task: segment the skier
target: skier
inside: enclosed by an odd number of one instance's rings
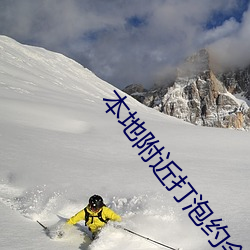
[[[67,222],[67,224],[71,225],[75,224],[81,220],[85,220],[85,224],[89,229],[92,233],[93,240],[95,238],[101,229],[109,220],[121,222],[121,217],[109,208],[105,206],[105,205],[101,196],[97,195],[94,195],[89,198],[89,203],[86,207],[70,218]]]

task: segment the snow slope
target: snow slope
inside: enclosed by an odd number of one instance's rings
[[[155,177],[151,168],[138,156],[139,150],[132,145],[123,132],[123,126],[117,122],[117,118],[111,112],[106,113],[107,107],[102,98],[115,99],[114,89],[123,97],[125,94],[100,79],[87,69],[62,55],[39,48],[22,45],[7,37],[0,36],[0,196],[1,225],[0,249],[79,249],[102,250],[106,249],[135,250],[163,249],[161,247],[109,225],[100,233],[100,238],[91,244],[88,237],[84,236],[84,225],[70,228],[63,239],[51,239],[45,235],[42,229],[35,221],[39,220],[52,228],[59,220],[57,215],[67,218],[79,211],[87,204],[89,196],[96,193],[102,195],[107,205],[113,209],[123,217],[123,226],[138,233],[173,247],[179,247],[185,250],[206,250],[213,249],[208,242],[209,238],[190,220],[188,210],[182,211],[183,203],[178,203],[173,199],[174,191],[168,192]],[[183,170],[189,181],[210,205],[214,213],[213,219],[223,218],[223,225],[228,225],[231,243],[241,244],[245,250],[250,247],[249,232],[249,201],[250,187],[249,150],[250,136],[248,132],[199,127],[191,125],[148,108],[129,97],[125,101],[132,111],[138,111],[137,116],[156,137],[165,148],[163,154],[164,160],[170,151],[169,160],[174,160]],[[121,120],[128,116],[128,111],[122,106],[121,111]],[[193,202],[193,197],[185,202],[186,206]]]

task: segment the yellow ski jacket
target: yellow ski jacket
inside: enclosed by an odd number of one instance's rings
[[[99,211],[95,212],[91,211],[88,207],[85,208],[89,214],[89,216],[88,221],[85,221],[86,224],[92,233],[95,233],[107,223],[103,222],[109,220],[121,222],[121,217],[112,210],[109,208],[105,206],[103,206]],[[83,209],[73,216],[67,221],[67,224],[69,224],[73,225],[82,220],[85,220],[85,210]],[[99,215],[101,210],[101,218],[104,220],[104,221],[100,220],[98,217],[98,213]]]

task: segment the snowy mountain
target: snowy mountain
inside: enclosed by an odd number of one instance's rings
[[[219,80],[223,82],[229,92],[234,94],[234,95],[238,94],[241,98],[246,98],[247,102],[250,103],[250,66],[248,66],[244,68],[233,69],[229,70],[229,69],[224,71],[223,73],[219,72],[216,74]]]
[[[123,98],[126,94],[97,77],[91,72],[65,56],[39,48],[22,45],[8,37],[0,36],[0,153],[1,157],[0,170],[0,201],[1,221],[0,248],[6,250],[21,249],[70,249],[111,250],[164,249],[158,245],[114,227],[110,224],[103,229],[98,239],[91,243],[86,234],[86,229],[83,222],[69,229],[62,239],[49,239],[35,220],[40,221],[53,230],[56,225],[65,223],[58,216],[69,218],[85,206],[90,196],[96,193],[103,196],[105,203],[124,218],[121,225],[138,233],[172,247],[187,250],[209,250],[214,248],[211,244],[220,244],[216,249],[236,250],[249,247],[249,180],[250,175],[249,162],[249,148],[250,134],[242,131],[215,129],[195,126],[165,115],[140,103],[128,96],[125,101],[130,110],[121,105],[119,120],[125,124],[130,112],[135,115],[141,132],[153,134],[158,142],[148,149],[140,144],[133,146],[141,137],[140,130],[136,130],[137,135],[119,122],[117,116],[112,114],[103,98],[110,99],[117,99],[115,92]],[[219,220],[207,236],[201,228],[212,223],[211,220]],[[178,178],[183,178],[182,188],[177,187],[169,191],[165,187],[172,187]],[[199,205],[206,210],[206,216],[210,214],[209,218],[195,212]],[[173,167],[177,178],[167,177],[167,169]],[[190,190],[190,183],[197,190],[183,199]],[[158,146],[158,155],[153,156]]]
[[[161,86],[157,86],[149,90],[138,91],[138,88],[133,92],[133,85],[124,89],[125,92],[131,95],[144,104],[148,106],[156,109],[163,113],[176,117],[196,125],[227,128],[242,129],[248,130],[250,126],[250,109],[248,105],[249,101],[249,92],[250,88],[249,75],[249,69],[220,72],[214,69],[211,57],[208,51],[204,49],[191,56],[178,68],[176,78],[172,85]]]

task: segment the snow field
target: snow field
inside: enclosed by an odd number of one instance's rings
[[[210,250],[207,237],[192,222],[188,216],[188,211],[181,211],[183,207],[193,202],[193,197],[181,204],[174,202],[173,195],[181,197],[183,190],[168,192],[157,180],[148,164],[142,161],[138,155],[139,150],[134,148],[123,132],[123,127],[117,122],[117,118],[110,113],[106,114],[107,107],[102,98],[115,98],[114,87],[103,81],[82,66],[61,55],[38,48],[21,45],[6,37],[0,36],[0,43],[0,179],[0,210],[2,215],[0,245],[2,249],[91,249],[95,250],[110,249],[130,250],[143,249],[163,249],[156,245],[109,225],[101,233],[98,239],[92,243],[87,238],[83,222],[68,230],[62,239],[49,239],[35,220],[38,220],[53,229],[65,221],[57,216],[68,218],[86,206],[89,196],[96,194],[102,195],[106,204],[122,216],[122,226],[167,245],[185,250]],[[196,127],[159,113],[141,105],[133,99],[128,97],[126,102],[132,111],[137,111],[140,119],[145,122],[145,127],[152,132],[165,148],[164,157],[171,151],[169,160],[174,160],[183,170],[183,174],[188,175],[189,180],[211,205],[216,218],[222,218],[229,227],[233,242],[243,245],[245,250],[249,245],[249,222],[248,218],[249,206],[249,133],[237,131]],[[128,114],[124,106],[121,110],[121,120],[127,118]],[[8,239],[14,235],[13,240]]]

